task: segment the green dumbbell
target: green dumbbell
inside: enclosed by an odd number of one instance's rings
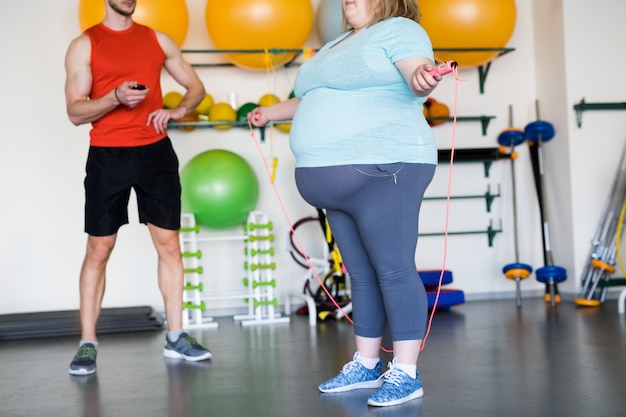
[[[257,281],[253,281],[253,289],[256,289],[257,287],[268,286],[275,287],[276,285],[276,280],[274,279],[270,281],[260,281],[262,282]]]
[[[199,225],[195,225],[197,226],[189,227],[181,227],[179,230],[179,232],[184,232],[182,233],[189,232],[199,233]]]
[[[184,273],[188,274],[191,273],[195,273],[202,274],[203,272],[203,267],[201,266],[196,267],[198,268],[186,268],[184,269]]]
[[[202,301],[199,305],[191,302],[183,302],[183,309],[198,309],[202,311],[205,311],[206,305],[204,301]]]
[[[190,283],[186,283],[185,287],[184,285],[184,290],[188,291],[197,290],[201,292],[203,291],[203,284],[201,283],[197,284],[199,285],[194,285]]]
[[[199,250],[195,252],[184,252],[180,255],[184,258],[189,258],[196,257],[200,260],[202,256],[202,252]]]
[[[278,301],[275,297],[273,300],[265,301],[254,300],[254,308],[256,308],[260,306],[271,306],[278,307]]]

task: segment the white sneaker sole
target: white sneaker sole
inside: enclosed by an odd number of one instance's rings
[[[357,383],[341,387],[333,388],[329,389],[325,389],[318,387],[319,391],[323,393],[335,393],[346,392],[358,389],[369,389],[380,388],[383,383],[383,379],[376,379],[376,380]]]
[[[93,370],[81,369],[76,369],[76,370],[69,368],[69,374],[72,375],[82,376],[94,374],[96,372],[96,368],[92,369]]]
[[[424,391],[422,387],[409,395],[405,397],[396,400],[385,402],[378,402],[368,398],[367,404],[373,406],[381,407],[398,405],[405,403],[414,399],[420,398],[424,396]]]
[[[199,356],[188,356],[169,349],[164,349],[163,353],[164,357],[168,358],[177,359],[183,359],[187,361],[193,361],[191,362],[206,360],[212,358],[212,352],[207,352],[206,354]]]

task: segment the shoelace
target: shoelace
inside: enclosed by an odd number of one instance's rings
[[[90,358],[95,355],[96,351],[95,349],[89,346],[85,345],[84,345],[79,348],[79,349],[76,356],[78,359],[89,358]]]
[[[388,369],[382,376],[381,374],[381,378],[385,379],[385,381],[397,386],[400,386],[401,382],[401,375],[400,373],[397,369],[393,368]]]
[[[356,365],[357,361],[353,360],[345,364],[342,369],[342,373],[346,373],[349,371]]]
[[[185,339],[191,346],[195,347],[199,346],[199,344],[195,338],[189,335],[187,335]]]

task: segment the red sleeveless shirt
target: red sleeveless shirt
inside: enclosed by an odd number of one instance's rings
[[[90,146],[109,147],[126,147],[147,145],[161,140],[165,135],[157,133],[152,125],[146,126],[148,114],[157,109],[162,108],[162,93],[160,85],[161,70],[165,61],[165,55],[157,40],[154,30],[134,22],[129,29],[122,31],[114,31],[101,24],[96,25],[84,31],[91,41],[91,66],[93,81],[90,99],[96,99],[105,95],[125,81],[135,80],[139,83],[147,86],[150,90],[145,100],[132,110],[122,105],[93,123],[90,133]]]

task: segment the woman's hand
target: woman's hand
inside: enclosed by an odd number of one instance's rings
[[[248,119],[254,126],[261,127],[266,125],[272,121],[276,122],[292,120],[293,117],[299,104],[299,100],[295,97],[270,106],[260,106],[248,113]]]
[[[253,126],[260,127],[264,126],[268,124],[270,120],[266,114],[267,107],[257,107],[250,112],[249,112],[247,116],[249,121]]]
[[[423,95],[429,94],[436,88],[443,77],[437,71],[433,76],[430,72],[435,68],[429,63],[420,65],[416,68],[413,75],[412,80],[413,87],[418,94]]]

